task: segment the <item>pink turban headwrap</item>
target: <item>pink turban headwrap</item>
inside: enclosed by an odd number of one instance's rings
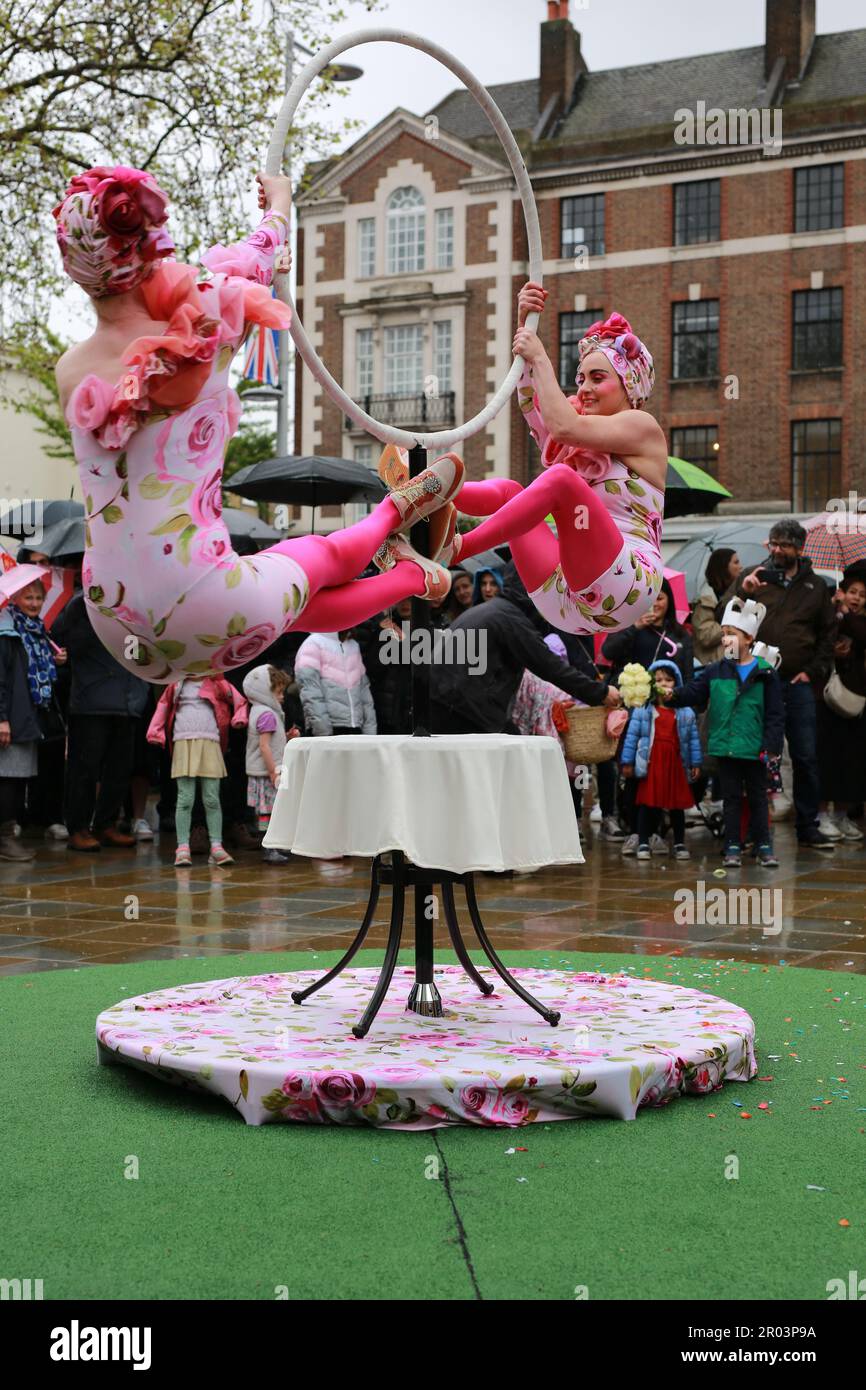
[[[592,351],[600,351],[607,357],[622,382],[632,408],[637,408],[651,395],[655,377],[652,355],[638,337],[634,334],[628,321],[618,313],[612,313],[606,321],[600,321],[592,324],[578,344],[579,362]]]
[[[53,209],[58,243],[66,272],[94,298],[123,293],[136,287],[150,275],[158,259],[174,254],[174,244],[164,228],[167,218],[167,197],[151,175],[144,171],[124,166],[105,167],[97,166],[73,177],[61,203]]]

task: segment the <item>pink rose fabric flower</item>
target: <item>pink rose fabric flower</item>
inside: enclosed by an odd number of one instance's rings
[[[68,422],[74,427],[83,430],[96,430],[104,424],[114,397],[114,390],[110,384],[93,374],[89,374],[79,384],[70,398],[67,413]]]

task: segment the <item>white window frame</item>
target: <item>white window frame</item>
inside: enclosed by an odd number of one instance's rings
[[[453,391],[454,367],[454,337],[452,320],[435,320],[433,324],[433,375],[437,378],[440,395]]]
[[[435,268],[441,270],[452,269],[454,265],[455,245],[455,220],[453,207],[437,209],[435,213]]]
[[[383,358],[384,378],[383,391],[384,395],[407,396],[422,394],[424,382],[424,323],[409,323],[385,327],[383,331]],[[417,346],[412,355],[417,362],[417,375],[410,379],[404,365],[409,355],[405,346],[401,349],[398,345],[401,340],[406,343],[411,333]]]
[[[388,199],[386,214],[386,255],[387,275],[418,273],[424,270],[426,254],[426,207],[423,195],[415,186],[403,186],[394,190]]]
[[[358,279],[365,279],[374,278],[376,271],[376,217],[367,217],[359,220],[357,225],[358,233]]]
[[[362,399],[368,395],[372,395],[374,391],[375,359],[374,329],[370,327],[357,329],[355,338],[356,378],[357,398]]]

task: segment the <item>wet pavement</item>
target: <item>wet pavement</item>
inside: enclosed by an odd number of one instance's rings
[[[584,836],[587,864],[510,877],[477,875],[480,910],[494,944],[502,950],[598,951],[747,960],[866,973],[866,848],[847,842],[830,856],[798,849],[790,825],[775,829],[779,870],[760,870],[751,862],[722,876],[718,845],[701,826],[687,833],[692,859],[685,863],[657,855],[649,864],[622,857],[618,845],[601,842],[594,826]],[[30,864],[0,863],[0,975],[107,964],[268,951],[346,949],[362,917],[369,892],[369,863],[361,860],[295,860],[283,867],[264,864],[258,851],[240,852],[231,868],[208,868],[205,856],[194,856],[191,869],[173,869],[174,838],[85,856],[39,840],[23,841],[38,854]],[[385,945],[390,893],[384,888],[366,945]],[[436,930],[436,943],[449,947],[444,921]],[[411,903],[403,945],[411,945]],[[738,888],[769,890],[736,894]]]

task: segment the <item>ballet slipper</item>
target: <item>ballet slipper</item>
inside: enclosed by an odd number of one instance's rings
[[[425,578],[425,588],[422,597],[428,600],[444,599],[450,591],[452,580],[449,570],[436,562],[422,556],[414,549],[406,538],[398,533],[392,533],[379,549],[373,557],[373,563],[382,571],[391,570],[400,560],[407,560],[416,565],[423,571]]]
[[[391,491],[390,497],[400,516],[399,532],[406,532],[419,521],[427,518],[446,506],[458,493],[463,484],[465,471],[462,460],[452,454],[446,454],[417,476]],[[447,526],[447,522],[437,540],[440,545]]]

